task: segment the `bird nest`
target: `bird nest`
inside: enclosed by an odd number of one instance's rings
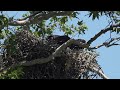
[[[30,66],[25,66],[23,70],[24,73],[22,77],[20,78],[25,79],[88,79],[97,78],[98,75],[94,72],[91,72],[90,68],[93,67],[97,67],[95,68],[101,69],[97,62],[96,57],[98,56],[95,52],[89,51],[80,47],[77,46],[73,44],[72,46],[69,46],[65,49],[60,52],[60,56],[53,58],[55,59],[47,63],[41,64],[37,64]],[[6,56],[7,57],[3,56],[4,67],[7,67],[15,63],[26,60],[27,61],[31,61],[39,58],[46,58],[52,54],[60,45],[55,39],[56,38],[52,38],[51,40],[47,38],[43,39],[39,39],[34,36],[33,34],[28,31],[22,30],[24,31],[20,31],[16,32],[15,37],[15,46],[14,46],[16,49],[15,53],[12,53],[12,54],[6,50]]]

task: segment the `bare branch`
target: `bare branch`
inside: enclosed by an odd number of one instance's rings
[[[94,67],[90,68],[89,69],[94,72],[95,72],[104,79],[109,79],[102,71]]]
[[[109,45],[106,47],[116,46],[120,45],[120,44],[116,44],[114,43]]]
[[[90,49],[97,49],[105,45],[102,44],[94,47],[87,48]]]
[[[90,44],[103,34],[104,34],[109,31],[113,29],[115,27],[120,27],[120,23],[114,25],[112,25],[109,27],[102,30],[89,40],[87,43],[87,44],[91,45]]]
[[[105,42],[97,46],[93,47],[89,47],[88,49],[97,49],[103,46],[108,47],[110,47],[114,45],[120,45],[120,44],[118,44],[115,42],[113,41],[117,41],[117,43],[120,39],[120,37],[116,38],[111,38],[110,41]],[[113,43],[112,44],[112,42],[113,42]]]

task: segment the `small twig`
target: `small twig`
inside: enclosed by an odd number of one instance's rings
[[[114,43],[109,45],[106,47],[110,47],[116,45],[114,46],[120,45],[120,44],[116,44]]]

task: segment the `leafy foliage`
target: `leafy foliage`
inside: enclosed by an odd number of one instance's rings
[[[8,23],[8,18],[2,15],[0,15],[0,28],[2,28],[2,26],[6,26]]]
[[[24,68],[22,67],[17,67],[15,68],[11,68],[11,69],[0,74],[0,79],[20,79],[20,78],[24,73],[22,69]]]
[[[80,21],[78,22],[78,26],[74,26],[72,23],[72,25],[68,25],[68,22],[74,18],[77,18],[78,19],[77,15],[80,14],[78,12],[74,12],[69,16],[61,16],[57,17],[57,16],[52,17],[48,20],[44,20],[40,22],[42,23],[36,24],[31,25],[31,26],[33,30],[31,30],[35,32],[33,33],[38,37],[42,36],[49,35],[53,34],[54,30],[58,29],[58,27],[60,31],[64,32],[65,35],[70,35],[75,33],[76,32],[80,33],[78,34],[84,33],[85,35],[85,29],[86,31],[87,27],[81,20],[81,24],[79,23]]]

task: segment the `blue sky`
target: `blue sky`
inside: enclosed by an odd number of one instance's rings
[[[111,79],[116,79],[120,78],[120,56],[119,58],[120,53],[119,55],[120,47],[118,46],[112,46],[114,47],[107,48],[103,47],[99,49],[97,49],[97,52],[101,55],[98,57],[98,61],[102,68],[105,74]],[[84,20],[84,21],[88,27],[88,32],[87,30],[85,35],[80,35],[79,38],[84,38],[85,40],[89,40],[94,35],[102,29],[106,27],[108,24],[108,18],[104,17],[106,16],[101,17],[98,21],[97,19],[93,21],[92,20],[91,18],[88,18],[88,16],[83,16],[87,13],[85,12],[83,12],[79,15],[80,19]],[[92,46],[95,46],[100,44],[104,41],[106,41],[109,37],[110,33],[109,35],[109,32],[103,35],[94,42],[93,42]],[[16,14],[16,18],[21,17],[24,12],[25,14],[25,11],[19,12],[21,11],[17,11],[18,13],[11,11],[9,11],[8,14],[9,15],[11,16]],[[77,21],[77,19],[74,19],[72,22],[74,25]],[[63,34],[60,32],[56,31],[55,34]],[[112,34],[112,36],[115,36],[115,34]],[[76,35],[75,38],[78,38]]]

